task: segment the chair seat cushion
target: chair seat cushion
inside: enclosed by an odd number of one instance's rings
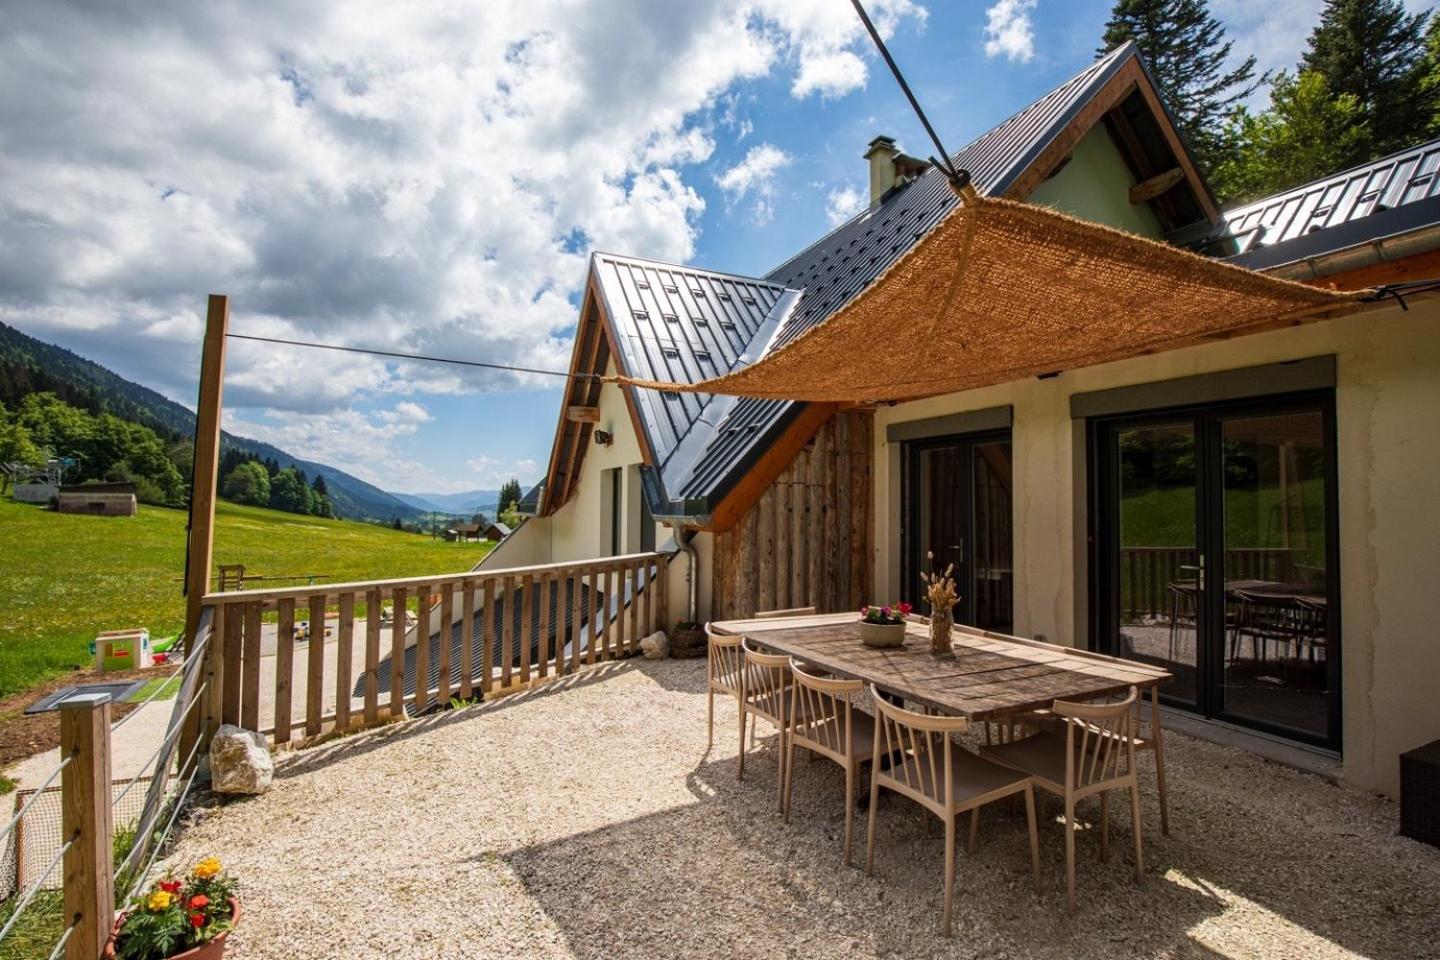
[[[1009,787],[1018,788],[1030,779],[1029,775],[974,754],[955,746],[952,750],[952,804],[962,805],[979,796],[996,792]]]
[[[850,724],[851,747],[850,755],[867,761],[873,754],[877,726],[872,716],[862,710],[852,708]],[[797,729],[796,740],[798,745],[803,746],[812,741],[828,748],[840,740],[839,727],[842,721],[839,715],[831,714],[819,724],[808,724]]]

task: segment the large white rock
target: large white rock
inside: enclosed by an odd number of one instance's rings
[[[657,631],[641,639],[640,646],[643,655],[646,659],[657,660],[667,658],[669,651],[669,640],[664,631]]]
[[[244,794],[264,794],[270,787],[273,776],[273,763],[267,742],[261,734],[232,725],[226,724],[220,726],[212,739],[209,750],[212,790],[221,793]]]

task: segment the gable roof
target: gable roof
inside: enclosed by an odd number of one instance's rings
[[[789,341],[839,311],[934,227],[957,200],[944,175],[932,168],[758,279],[605,254],[592,257],[592,277],[614,329],[619,364],[628,375],[654,380],[692,382],[732,370]],[[749,467],[797,422],[806,405],[785,401],[667,393],[632,387],[632,412],[653,456],[653,469],[645,470],[646,495],[655,518],[704,523]],[[1124,44],[965,146],[953,158],[983,195],[1025,197],[1033,186],[1058,169],[1077,138],[1123,105],[1127,95],[1143,96],[1140,112],[1153,108],[1163,113],[1151,126],[1162,125],[1180,155],[1171,158],[1188,170],[1185,212],[1204,217],[1215,208],[1207,185],[1200,179],[1133,43]],[[735,296],[745,289],[756,302],[733,317],[734,328],[715,331],[717,299],[698,300],[679,291],[690,284]],[[677,290],[666,299],[656,294],[665,276]],[[1133,131],[1126,129],[1136,151],[1144,152]]]
[[[1231,262],[1254,269],[1276,268],[1299,261],[1333,254],[1344,249],[1440,223],[1440,138],[1225,211],[1223,229],[1210,242],[1234,241],[1239,251],[1227,258]]]

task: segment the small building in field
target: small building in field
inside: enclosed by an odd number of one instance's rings
[[[502,540],[509,536],[512,531],[508,525],[497,521],[491,523],[485,528],[484,535],[484,539],[497,542]]]
[[[63,513],[88,514],[103,516],[135,516],[138,512],[138,502],[135,485],[131,483],[96,483],[60,487],[56,499],[58,511]]]
[[[485,534],[485,528],[478,522],[470,522],[468,523],[458,523],[445,530],[443,536],[448,541],[479,541]]]

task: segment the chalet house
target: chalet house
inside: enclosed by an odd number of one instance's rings
[[[795,605],[842,611],[872,600],[919,599],[918,575],[930,555],[957,570],[963,623],[1162,663],[1175,674],[1168,703],[1210,725],[1235,727],[1340,759],[1348,782],[1393,794],[1399,753],[1440,736],[1440,656],[1423,577],[1440,566],[1440,434],[1432,422],[1440,407],[1440,306],[1422,289],[1325,319],[1136,350],[1120,358],[898,403],[807,402],[668,391],[602,381],[603,375],[692,384],[752,365],[833,317],[907,254],[959,202],[941,173],[879,136],[868,145],[870,208],[759,278],[597,252],[591,259],[566,391],[546,477],[520,506],[528,518],[483,564],[493,568],[637,553],[673,537],[684,550],[669,565],[669,596],[683,599],[693,574],[693,604],[671,603],[669,620],[726,618]],[[1116,49],[965,147],[954,158],[982,196],[1023,201],[1276,276],[1349,291],[1440,277],[1440,140],[1236,209],[1220,210],[1134,46]]]

